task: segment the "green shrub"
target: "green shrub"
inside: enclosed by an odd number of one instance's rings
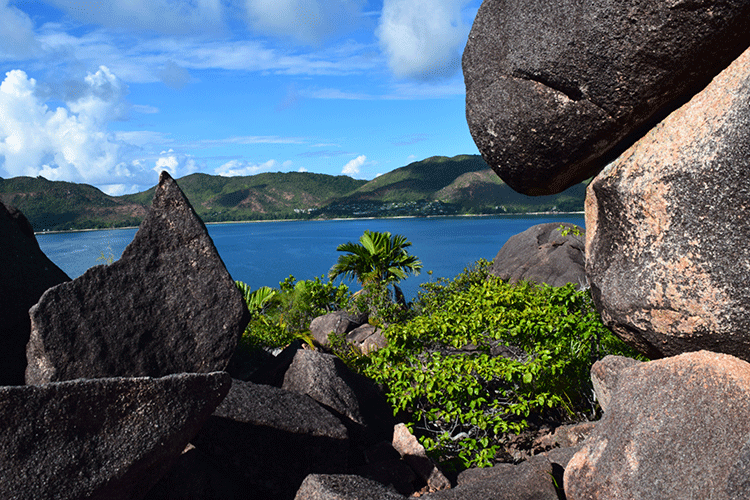
[[[577,291],[573,285],[558,288],[522,283],[511,285],[487,274],[487,262],[480,262],[451,281],[441,280],[424,286],[417,305],[418,315],[404,324],[393,324],[383,332],[390,345],[358,361],[363,373],[387,387],[387,396],[395,411],[405,413],[410,426],[430,453],[440,461],[454,460],[462,467],[491,465],[506,433],[518,433],[527,427],[530,415],[543,416],[551,414],[578,421],[592,411],[592,388],[588,372],[593,362],[607,354],[636,355],[603,326],[587,291]]]
[[[240,348],[249,351],[262,347],[283,347],[300,337],[309,342],[309,326],[312,319],[328,312],[345,308],[350,298],[350,292],[346,284],[336,285],[329,281],[324,281],[319,277],[309,280],[296,281],[292,275],[281,282],[278,289],[263,287],[253,291],[244,283],[237,281],[237,286],[243,293],[251,318],[240,342]]]

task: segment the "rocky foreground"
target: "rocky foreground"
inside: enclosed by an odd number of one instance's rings
[[[42,254],[27,220],[18,210],[0,205],[0,419],[0,499],[397,499],[415,495],[430,499],[750,499],[750,363],[747,316],[750,301],[747,211],[750,201],[748,104],[750,100],[750,1],[604,1],[595,3],[486,0],[479,12],[464,56],[468,122],[483,155],[501,177],[520,191],[535,194],[555,192],[596,172],[587,192],[585,252],[580,238],[559,239],[549,228],[535,228],[513,240],[496,258],[494,271],[510,279],[549,280],[561,256],[575,263],[565,279],[590,287],[603,318],[613,331],[654,361],[607,357],[592,366],[591,376],[603,414],[601,421],[556,430],[535,447],[536,454],[519,464],[468,470],[449,480],[426,456],[414,438],[398,423],[376,387],[347,369],[337,357],[292,346],[242,381],[231,359],[248,319],[243,301],[201,222],[175,182],[165,173],[160,176],[151,211],[119,262],[94,268],[72,281]],[[351,319],[337,316],[317,320],[321,332],[340,328],[367,349],[382,347],[382,336]]]

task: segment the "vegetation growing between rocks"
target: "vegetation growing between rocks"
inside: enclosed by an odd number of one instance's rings
[[[280,283],[279,289],[262,287],[254,291],[245,283],[239,281],[235,282],[243,294],[251,315],[251,319],[240,341],[240,348],[248,352],[265,347],[282,347],[299,338],[311,343],[308,335],[310,322],[316,317],[346,307],[350,300],[351,292],[346,284],[337,285],[330,281],[323,281],[320,276],[310,280],[297,281],[291,274],[287,279]]]
[[[481,261],[451,281],[443,280],[425,285],[416,306],[417,314],[409,322],[392,325],[384,331],[389,346],[358,360],[362,372],[387,387],[387,396],[396,411],[402,413],[427,450],[440,461],[454,461],[460,467],[492,465],[507,433],[520,433],[527,427],[530,418],[581,421],[596,411],[589,374],[592,363],[608,354],[637,355],[604,327],[587,291],[578,291],[573,284],[558,288],[521,282],[510,284],[487,274],[489,262]]]
[[[382,385],[393,408],[436,460],[457,469],[494,464],[508,436],[525,431],[533,421],[576,422],[598,416],[589,374],[593,362],[609,354],[639,356],[604,327],[587,290],[580,291],[572,284],[559,288],[522,282],[510,284],[488,274],[489,262],[482,259],[451,280],[443,278],[422,285],[418,300],[412,304],[398,304],[388,287],[395,279],[363,279],[363,291],[352,295],[347,287],[318,279],[297,282],[291,276],[276,289],[264,288],[254,291],[239,283],[253,316],[241,343],[245,349],[282,346],[301,336],[311,344],[308,325],[316,316],[338,309],[370,312],[370,323],[382,326],[389,346],[364,356],[341,338],[331,338],[332,349],[346,364]]]

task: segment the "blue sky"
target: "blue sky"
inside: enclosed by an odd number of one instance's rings
[[[0,0],[0,173],[0,177],[33,176],[92,184],[113,195],[142,191],[156,184],[161,169],[177,178],[197,171],[217,175],[250,175],[267,171],[305,171],[367,179],[432,155],[477,154],[465,120],[465,92],[459,59],[481,0],[91,0]]]

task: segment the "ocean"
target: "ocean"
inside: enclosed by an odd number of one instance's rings
[[[263,286],[278,287],[278,283],[292,274],[297,280],[325,276],[338,257],[337,246],[348,241],[356,242],[365,230],[403,234],[413,245],[407,249],[422,261],[424,267],[420,275],[409,277],[401,283],[405,296],[410,300],[416,297],[420,284],[440,277],[453,278],[467,266],[482,258],[492,260],[508,238],[534,225],[549,222],[566,222],[584,226],[584,214],[557,215],[450,217],[376,219],[354,219],[319,221],[290,221],[211,224],[206,226],[232,278],[245,282],[254,289]],[[45,233],[36,236],[44,253],[72,278],[76,278],[93,266],[106,263],[108,259],[118,259],[124,249],[133,239],[136,228],[62,233]],[[354,290],[358,289],[357,284],[351,284]]]

